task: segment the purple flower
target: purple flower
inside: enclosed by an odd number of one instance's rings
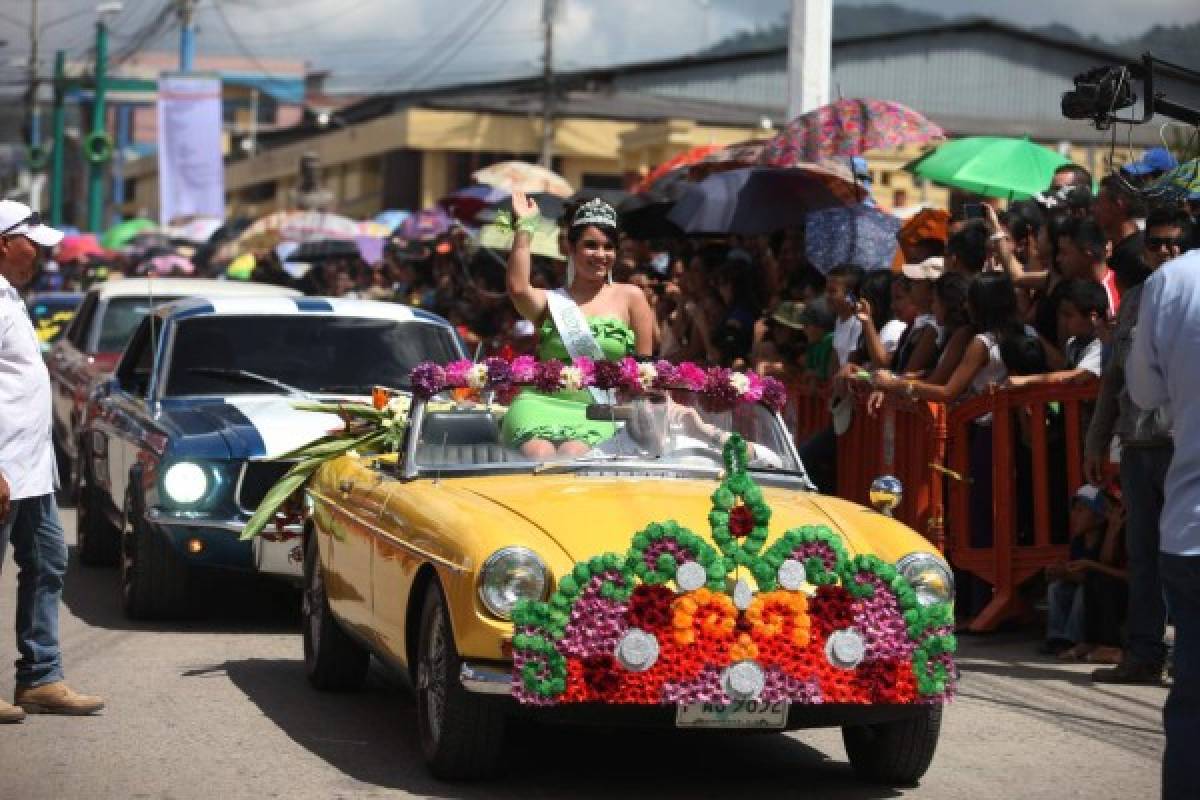
[[[560,377],[564,364],[556,358],[539,363],[534,379],[535,386],[538,390],[547,393],[553,393],[560,390]]]
[[[700,391],[704,388],[707,377],[703,369],[691,362],[686,362],[678,365],[675,371],[675,379],[682,387],[695,391]]]
[[[782,411],[786,404],[787,398],[787,390],[784,384],[776,378],[768,377],[763,380],[762,395],[762,402],[774,411]]]
[[[703,392],[706,398],[717,408],[728,408],[734,406],[738,400],[739,395],[737,390],[730,381],[731,372],[728,368],[714,367],[707,371]]]
[[[412,369],[410,373],[410,384],[414,393],[419,397],[428,399],[439,392],[445,387],[446,379],[445,370],[440,366],[432,362],[423,362]]]
[[[621,367],[618,363],[611,361],[599,361],[594,363],[594,384],[597,388],[605,390],[615,389],[620,385],[621,377]]]
[[[448,388],[462,388],[468,386],[468,374],[474,364],[470,361],[464,359],[448,363],[445,368],[445,383]]]
[[[485,365],[487,369],[487,386],[493,388],[505,385],[509,383],[511,379],[511,368],[509,363],[503,359],[498,357],[490,357],[485,360]]]
[[[518,384],[528,384],[533,382],[535,378],[537,366],[537,361],[533,356],[527,355],[522,355],[517,357],[511,362],[510,369],[510,373],[512,382]]]
[[[623,389],[632,393],[640,394],[642,390],[642,386],[638,366],[638,362],[632,357],[626,356],[618,362],[620,370],[619,388]]]
[[[749,384],[747,389],[743,395],[744,399],[749,402],[757,402],[762,399],[764,388],[764,383],[763,378],[753,371],[746,373]]]
[[[665,389],[672,388],[677,382],[677,370],[675,366],[665,359],[659,359],[654,364],[657,375],[654,386],[659,389]]]

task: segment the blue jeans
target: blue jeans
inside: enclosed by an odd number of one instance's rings
[[[1064,640],[1076,645],[1085,641],[1085,613],[1084,592],[1081,584],[1063,580],[1056,580],[1049,583],[1047,590],[1048,611],[1047,640]]]
[[[1120,469],[1121,486],[1126,510],[1126,545],[1128,553],[1129,595],[1127,626],[1126,658],[1135,663],[1161,666],[1165,662],[1166,650],[1164,642],[1166,615],[1159,565],[1160,530],[1159,521],[1163,509],[1166,473],[1173,455],[1173,447],[1168,446],[1130,447],[1122,449]]]
[[[68,554],[54,494],[14,500],[9,515],[0,526],[0,569],[3,565],[6,544],[11,540],[14,560],[19,568],[15,628],[19,657],[16,662],[16,681],[19,686],[35,686],[63,680],[59,634],[59,606]]]
[[[1181,556],[1163,553],[1161,557],[1161,572],[1167,599],[1176,632],[1173,683],[1163,711],[1166,745],[1163,766],[1163,800],[1200,797],[1200,773],[1196,768],[1196,755],[1200,750],[1200,556]]]

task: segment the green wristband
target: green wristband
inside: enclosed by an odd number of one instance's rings
[[[536,233],[541,223],[541,219],[540,215],[534,215],[517,219],[514,225],[515,231],[528,233],[531,237]]]

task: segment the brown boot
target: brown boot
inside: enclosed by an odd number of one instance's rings
[[[18,723],[24,720],[26,714],[24,710],[17,706],[9,704],[0,699],[0,724],[13,723]]]
[[[26,713],[34,714],[89,715],[104,708],[104,701],[99,697],[78,694],[61,681],[32,687],[17,687],[14,700]]]

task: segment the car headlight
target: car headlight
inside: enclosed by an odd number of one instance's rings
[[[929,553],[917,552],[905,556],[896,563],[896,570],[912,585],[920,605],[924,606],[942,602],[952,602],[954,598],[954,579],[951,570],[941,559]]]
[[[522,547],[506,547],[492,554],[484,564],[478,580],[478,590],[481,601],[492,614],[503,619],[509,619],[517,602],[524,599],[539,600],[544,598],[549,581],[547,570],[540,558],[534,552]]]
[[[197,503],[207,494],[209,487],[209,475],[203,467],[195,463],[182,461],[171,465],[164,473],[162,481],[163,492],[172,502],[181,505],[191,505]]]

